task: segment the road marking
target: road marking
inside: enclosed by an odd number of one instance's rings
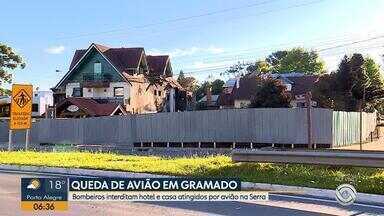
[[[335,200],[325,199],[321,198],[317,198],[305,197],[291,195],[273,194],[268,195],[271,196],[275,196],[289,198],[293,198],[306,200],[319,201],[328,202],[337,203],[337,201]],[[384,209],[384,206],[380,206],[368,204],[356,203],[352,204],[355,205],[366,207],[376,208],[380,209]]]

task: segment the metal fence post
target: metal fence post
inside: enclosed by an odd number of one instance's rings
[[[11,151],[12,138],[13,130],[9,130],[8,145],[8,151]]]

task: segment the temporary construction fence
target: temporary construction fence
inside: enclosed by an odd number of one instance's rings
[[[112,145],[122,148],[130,148],[134,146],[151,145],[149,146],[160,145],[169,147],[176,146],[185,146],[189,145],[201,147],[214,147],[219,143],[235,144],[245,144],[249,146],[286,144],[291,145],[308,145],[308,117],[306,108],[261,108],[259,109],[231,109],[151,114],[120,116],[74,119],[40,119],[35,122],[31,130],[31,143],[75,144],[90,145]],[[358,112],[341,112],[318,108],[313,108],[311,114],[312,143],[316,145],[341,146],[350,145],[359,142],[360,135],[360,120]],[[363,137],[365,140],[376,127],[376,113],[363,113]],[[8,143],[8,123],[3,121],[0,125],[0,143]],[[25,143],[25,132],[14,132],[13,143]]]

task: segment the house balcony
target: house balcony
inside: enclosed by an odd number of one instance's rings
[[[108,73],[94,74],[96,73],[87,73],[83,75],[83,87],[88,88],[108,88],[112,79],[112,75]]]
[[[122,97],[93,97],[91,98],[99,103],[114,103],[124,105],[124,98]]]

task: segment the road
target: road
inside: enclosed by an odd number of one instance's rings
[[[362,149],[368,151],[384,151],[384,137],[381,137],[381,138],[372,142],[366,143],[365,142],[362,146]],[[360,150],[360,145],[358,144],[354,144],[356,145],[345,146],[336,148],[336,149],[351,150]]]
[[[354,204],[353,206],[343,207],[334,200],[330,200],[313,197],[309,197],[292,195],[270,194],[270,201],[266,202],[175,202],[155,202],[151,203],[143,202],[110,202],[106,203],[96,202],[91,203],[83,202],[71,202],[68,211],[60,213],[56,211],[54,215],[157,215],[245,215],[369,215],[384,214],[384,204],[380,205],[371,203],[361,204]],[[9,173],[0,172],[0,214],[4,216],[9,215],[32,215],[32,213],[20,211],[20,178],[24,177],[39,176],[37,175],[15,173]]]

